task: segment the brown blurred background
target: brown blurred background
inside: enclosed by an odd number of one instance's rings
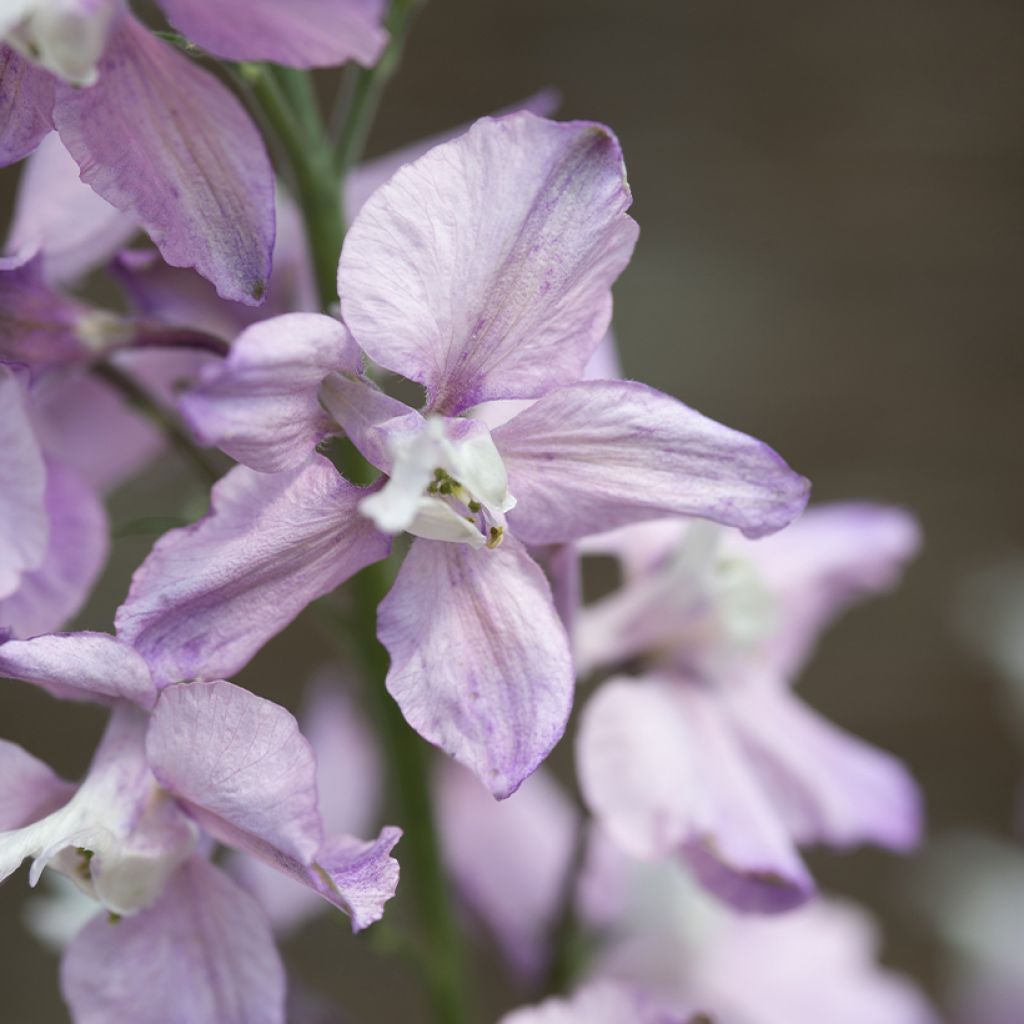
[[[411,36],[406,61],[385,102],[370,148],[375,154],[513,102],[547,85],[562,91],[560,116],[602,119],[623,141],[641,234],[637,256],[617,287],[615,322],[626,373],[674,393],[709,415],[767,440],[814,483],[816,500],[865,497],[906,504],[920,515],[928,542],[901,591],[851,614],[830,636],[801,683],[804,695],[844,726],[906,757],[926,790],[932,833],[969,826],[1008,835],[1023,757],[998,709],[990,672],[968,654],[952,628],[957,597],[973,574],[1024,548],[1024,455],[1022,449],[1024,169],[1024,4],[994,0],[807,0],[517,0],[429,0]],[[402,967],[369,956],[370,939],[352,940],[338,924],[323,920],[290,947],[303,978],[343,999],[358,1022],[417,1021],[420,1013]],[[866,850],[847,857],[814,854],[812,863],[824,886],[872,905],[886,922],[886,959],[935,985],[942,981],[936,946],[908,896],[916,864]],[[22,872],[0,889],[0,1013],[5,1024],[43,1024],[67,1020],[55,988],[55,963],[18,925],[26,878]],[[101,716],[11,684],[0,689],[2,732],[74,777],[84,769]],[[240,680],[293,706],[305,675],[329,653],[302,622],[287,638],[270,644]],[[166,510],[180,496],[179,470],[170,459],[114,498],[114,521]],[[118,541],[114,566],[82,624],[104,629],[148,540]],[[492,1020],[505,994],[495,986],[480,1019]],[[6,209],[16,175],[7,170],[0,180]]]

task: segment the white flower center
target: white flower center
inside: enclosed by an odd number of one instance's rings
[[[362,501],[360,508],[384,533],[406,532],[425,538],[494,549],[501,543],[506,527],[504,514],[516,505],[508,491],[506,470],[488,430],[474,420],[447,420],[430,416],[417,432],[391,439],[392,471],[385,487]]]
[[[0,37],[23,55],[71,84],[84,87],[94,85],[98,77],[97,66],[105,47],[111,23],[118,6],[112,0],[5,0],[0,17]]]

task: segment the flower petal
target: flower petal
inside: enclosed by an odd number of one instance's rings
[[[474,776],[450,762],[442,763],[434,787],[445,863],[465,901],[498,940],[506,957],[523,977],[536,979],[548,961],[550,934],[563,908],[580,825],[578,812],[561,785],[541,769],[529,778],[512,798],[497,803]]]
[[[62,140],[81,169],[81,179],[114,206],[138,219],[170,265],[192,267],[215,284],[221,297],[254,305],[261,301],[267,289],[274,232],[274,178],[260,135],[237,100],[213,77],[126,15],[119,18],[103,57],[98,85],[83,90],[60,85],[53,116]]]
[[[611,309],[610,287],[629,259],[638,229],[625,213],[630,201],[619,145],[607,129],[593,123],[554,123],[524,112],[499,119],[484,118],[462,135],[400,170],[364,204],[346,239],[338,274],[344,317],[358,342],[377,363],[427,386],[431,408],[449,415],[488,399],[535,397],[562,382],[577,379],[608,326]]]
[[[52,75],[30,63],[7,45],[0,43],[0,166],[6,166],[20,160],[32,152],[45,136],[53,129],[52,114],[56,84]]]
[[[73,471],[50,461],[47,466],[46,503],[49,525],[49,540],[46,553],[40,566],[23,574],[17,590],[6,598],[0,598],[0,622],[16,636],[23,637],[60,629],[83,605],[105,564],[109,548],[108,524],[104,507],[93,490],[80,480]]]
[[[5,597],[15,591],[24,572],[38,567],[44,558],[48,542],[48,521],[45,504],[46,475],[44,462],[30,422],[21,384],[10,368],[0,365],[0,522],[4,523],[0,537],[0,597]]]
[[[13,219],[7,242],[8,251],[39,250],[43,254],[45,277],[52,283],[75,282],[90,271],[105,264],[139,230],[135,220],[110,204],[80,180],[78,167],[56,134],[45,137],[24,166],[20,180]]]
[[[339,65],[353,59],[368,67],[376,63],[388,38],[382,24],[384,9],[383,0],[290,0],[286,3],[270,0],[158,0],[171,24],[196,44],[219,57],[245,61],[266,61],[301,68]]]
[[[689,1014],[678,1014],[664,1011],[631,987],[610,980],[596,979],[583,986],[570,998],[552,997],[535,1006],[518,1009],[503,1016],[498,1024],[688,1024],[698,1024],[700,1016],[691,1019]]]
[[[602,825],[632,855],[650,859],[682,854],[701,882],[721,898],[743,909],[774,912],[789,909],[809,898],[814,885],[774,809],[760,789],[755,772],[730,732],[715,699],[693,683],[651,679],[642,681],[612,680],[597,692],[584,710],[577,746],[577,767],[585,800]]]
[[[154,713],[146,750],[156,778],[182,801],[200,824],[213,836],[266,862],[312,888],[351,916],[356,931],[378,919],[397,886],[398,864],[388,855],[402,833],[386,828],[374,843],[340,835],[325,842],[317,802],[316,767],[312,750],[299,731],[294,717],[282,708],[226,681],[174,686],[165,691]]]
[[[463,545],[417,539],[411,546],[394,586],[379,608],[378,636],[392,658],[386,685],[414,729],[478,775],[497,798],[508,797],[534,771],[562,735],[571,706],[574,680],[567,639],[552,603],[550,589],[540,569],[513,538],[493,550],[476,550]]]
[[[168,1009],[173,1007],[174,1019],[193,1024],[285,1024],[285,975],[267,919],[254,900],[224,873],[197,855],[172,876],[158,902],[137,916],[112,923],[105,917],[97,917],[72,941],[61,966],[61,989],[77,1024],[105,1024],[117,1020],[141,1024],[168,1024]]]
[[[730,703],[731,716],[766,791],[798,844],[824,843],[837,848],[849,848],[865,841],[902,851],[913,849],[920,837],[922,824],[921,794],[901,760],[841,730],[802,703],[786,689],[776,685],[746,686]]]
[[[45,764],[14,743],[0,739],[0,832],[18,829],[48,815],[69,801],[74,793],[75,787],[58,776]]]
[[[16,831],[0,833],[0,880],[7,877],[27,856],[34,859],[28,880],[34,886],[47,865],[61,872],[114,913],[130,915],[151,904],[158,897],[168,876],[190,855],[196,844],[196,829],[158,787],[145,760],[143,741],[148,721],[147,716],[127,703],[116,706],[84,782],[68,803],[48,816]]]
[[[128,597],[115,616],[118,634],[144,655],[159,683],[229,676],[245,665],[268,639],[284,628],[314,599],[327,593],[363,567],[387,556],[390,541],[356,511],[364,492],[345,481],[326,458],[316,456],[300,470],[263,475],[242,466],[232,470],[213,488],[210,514],[195,525],[165,534],[136,573]]]
[[[205,366],[197,386],[183,395],[178,403],[201,442],[219,447],[236,460],[265,473],[293,468],[307,461],[316,445],[337,427],[319,403],[318,391],[321,381],[335,369],[355,373],[360,369],[360,354],[344,325],[329,317],[311,313],[290,313],[248,327],[234,342],[226,361]]]
[[[0,675],[37,684],[57,698],[105,703],[112,701],[126,700],[150,709],[156,700],[156,690],[145,662],[132,648],[111,636],[101,633],[81,632],[38,636],[27,640],[10,640],[0,645]]]
[[[594,380],[566,386],[548,394],[493,432],[509,474],[509,487],[520,503],[508,519],[514,532],[529,544],[559,543],[635,521],[673,514],[705,518],[740,528],[751,537],[778,530],[798,515],[807,502],[808,481],[793,472],[773,450],[757,440],[707,419],[669,396],[638,383]]]
[[[779,603],[779,628],[764,653],[781,677],[791,679],[799,671],[826,625],[852,604],[868,596],[893,588],[907,563],[917,552],[921,543],[921,530],[913,516],[901,508],[865,503],[834,503],[812,507],[790,528],[758,544],[737,543],[737,550],[753,561],[761,578]]]

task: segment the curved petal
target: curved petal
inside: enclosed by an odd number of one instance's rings
[[[197,386],[180,397],[179,405],[201,442],[219,447],[236,460],[264,473],[292,469],[308,460],[318,442],[337,428],[320,404],[317,389],[331,371],[359,372],[361,356],[345,326],[329,317],[311,313],[290,313],[248,327],[234,343],[226,360],[205,366]]]
[[[450,762],[444,762],[434,784],[443,852],[447,867],[463,899],[497,939],[506,957],[523,977],[536,979],[548,960],[550,936],[566,900],[580,822],[576,808],[561,785],[542,769],[532,775],[512,798],[498,804],[474,776]]]
[[[44,763],[14,743],[0,739],[0,831],[18,829],[50,814],[69,801],[74,793],[75,787],[58,776]]]
[[[347,236],[338,272],[344,318],[360,345],[378,364],[426,385],[433,410],[451,414],[488,399],[536,397],[560,383],[577,379],[608,326],[611,310],[610,287],[630,258],[638,229],[625,212],[631,201],[618,143],[606,128],[588,122],[554,123],[524,112],[498,119],[484,118],[462,135],[400,170],[365,203]]]
[[[43,256],[45,277],[52,283],[74,282],[92,270],[105,264],[139,230],[135,220],[110,204],[80,180],[78,166],[54,132],[42,140],[38,148],[26,163],[21,174],[12,223],[7,242],[9,251],[40,250]]]
[[[730,703],[731,716],[765,790],[795,840],[802,845],[821,842],[837,848],[849,848],[863,842],[870,842],[906,852],[917,844],[922,830],[922,802],[919,789],[901,760],[841,730],[803,704],[786,689],[773,685],[744,687]]]
[[[310,602],[334,589],[360,569],[387,556],[390,543],[356,509],[365,492],[347,483],[327,460],[317,455],[299,470],[264,475],[243,467],[234,468],[213,488],[210,515],[192,526],[165,534],[135,574],[127,600],[116,613],[117,632],[147,659],[158,683],[229,676],[245,665],[262,645],[288,625]]]
[[[355,60],[368,67],[377,61],[388,38],[383,26],[384,0],[290,0],[286,3],[270,0],[158,0],[170,22],[193,42],[215,55],[233,60],[266,61],[301,68],[332,66]]]
[[[61,966],[61,989],[77,1024],[107,1024],[115,1020],[144,1024],[168,1024],[168,1008],[173,1007],[174,1019],[194,1024],[285,1024],[285,974],[267,919],[254,900],[224,873],[200,857],[193,857],[171,877],[160,899],[152,907],[133,917],[112,923],[105,916],[94,918],[68,947]]]
[[[196,828],[158,787],[145,759],[143,743],[148,717],[129,704],[116,705],[85,780],[69,802],[50,815],[16,831],[0,833],[0,880],[7,877],[27,857],[34,858],[28,881],[34,886],[45,868],[51,866],[74,881],[77,886],[116,914],[133,914],[153,903],[159,896],[168,877],[188,858],[196,844]]]
[[[274,232],[274,177],[260,135],[237,100],[216,78],[161,41],[131,17],[120,17],[102,59],[98,85],[83,90],[60,85],[53,116],[62,140],[81,169],[81,179],[114,206],[138,219],[170,265],[193,267],[216,286],[221,297],[257,306],[266,294]]]
[[[761,791],[755,773],[728,728],[714,697],[695,684],[657,680],[631,681],[620,679],[604,684],[585,709],[578,738],[577,764],[583,796],[596,817],[619,844],[634,856],[653,859],[682,854],[701,882],[719,897],[745,910],[785,911],[809,898],[814,885],[773,807]]]
[[[56,84],[54,77],[26,60],[6,44],[0,43],[0,166],[6,166],[20,160],[32,152],[45,136],[53,129],[52,114]]]
[[[386,685],[413,729],[477,774],[498,799],[510,796],[545,758],[564,731],[572,700],[574,679],[567,639],[542,572],[521,546],[511,539],[493,550],[419,539],[413,542],[390,593],[379,607],[378,636],[392,659]]]
[[[0,675],[36,684],[60,699],[106,702],[125,700],[150,709],[156,701],[156,690],[145,662],[132,648],[111,636],[100,633],[81,632],[75,633],[42,635],[26,640],[10,640],[0,645]]]
[[[44,558],[48,542],[48,521],[45,504],[46,471],[44,462],[30,422],[20,382],[9,368],[0,364],[0,522],[4,523],[0,537],[0,597],[5,597],[15,591],[24,572],[38,567]]]
[[[737,544],[738,549],[755,563],[759,575],[779,604],[778,625],[763,654],[781,677],[790,679],[799,671],[826,625],[859,599],[891,589],[897,583],[908,561],[915,556],[921,544],[921,530],[915,518],[904,509],[864,502],[834,503],[811,507],[790,528],[758,544]]]
[[[75,473],[63,466],[49,461],[47,465],[46,502],[49,525],[49,541],[46,553],[40,566],[23,574],[17,590],[6,598],[0,598],[0,623],[11,630],[15,636],[24,637],[59,629],[82,607],[105,564],[109,548],[108,523],[104,507],[93,490],[81,481]]]
[[[147,743],[148,758],[158,780],[181,800],[200,824],[213,836],[266,862],[312,888],[351,915],[355,931],[379,919],[398,882],[398,865],[388,854],[402,833],[386,828],[376,842],[367,843],[344,835],[325,841],[317,803],[316,767],[312,750],[299,731],[294,717],[282,708],[225,681],[173,686],[164,692],[154,713]]]
[[[508,519],[514,532],[529,544],[560,543],[638,520],[673,515],[697,516],[739,528],[752,538],[780,529],[800,514],[806,503],[810,485],[765,444],[704,417],[669,396],[638,383],[595,380],[573,384],[553,391],[494,431],[494,439],[505,462],[518,506]]]
[[[518,1009],[502,1017],[499,1024],[688,1024],[699,1024],[701,1016],[690,1018],[689,1014],[678,1014],[664,1011],[633,988],[610,980],[596,979],[583,986],[570,998],[552,997],[535,1006]]]

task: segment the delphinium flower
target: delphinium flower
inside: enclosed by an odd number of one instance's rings
[[[618,675],[602,684],[583,710],[576,754],[581,787],[589,808],[623,847],[640,858],[681,858],[708,888],[739,907],[765,911],[790,909],[810,896],[814,885],[796,847],[821,842],[840,849],[865,841],[904,851],[916,842],[920,828],[920,798],[913,780],[899,760],[838,729],[798,699],[790,687],[824,627],[851,602],[891,586],[920,543],[916,522],[900,509],[860,503],[818,506],[777,536],[754,542],[710,525],[668,521],[632,528],[593,544],[619,553],[627,578],[622,588],[580,613],[576,650],[582,670],[631,663],[640,670],[637,676]]]
[[[174,1019],[197,1024],[284,1022],[284,980],[268,922],[257,903],[208,860],[202,834],[259,858],[346,912],[357,931],[379,918],[397,883],[398,865],[389,855],[401,833],[385,827],[375,841],[363,842],[345,834],[326,837],[319,811],[314,756],[290,713],[224,680],[157,688],[143,659],[127,646],[104,634],[58,634],[0,644],[0,674],[38,684],[56,697],[110,704],[110,720],[86,777],[75,789],[18,747],[3,743],[0,880],[32,857],[31,882],[48,866],[68,876],[113,915],[95,917],[68,947],[62,962],[62,988],[78,1024],[128,1020],[142,1024],[166,1023],[167,1006],[174,1006]]]
[[[214,488],[211,516],[194,527],[166,535],[140,569],[117,617],[118,632],[146,657],[159,681],[231,674],[311,601],[388,552],[393,534],[416,536],[379,614],[378,635],[391,656],[387,687],[416,731],[480,774],[497,796],[509,795],[546,755],[564,730],[574,683],[569,647],[543,574],[524,546],[563,543],[631,521],[669,513],[707,516],[759,535],[784,526],[804,507],[807,485],[771,449],[639,384],[578,380],[609,325],[612,283],[629,259],[636,235],[619,147],[607,129],[588,123],[553,123],[525,113],[478,122],[470,131],[403,168],[365,203],[346,237],[338,275],[344,326],[326,317],[293,315],[252,326],[182,406],[199,434],[243,463]],[[314,447],[338,428],[385,477],[369,493],[347,482]],[[379,365],[426,387],[427,405],[419,411],[383,393],[361,374],[361,350]],[[535,403],[492,432],[469,412],[481,402],[536,397]]]
[[[54,128],[80,167],[82,177],[99,195],[137,219],[171,265],[195,267],[226,298],[258,305],[266,291],[274,232],[274,177],[259,133],[234,95],[213,75],[135,20],[123,0],[17,0],[0,14],[0,165],[26,157]],[[372,64],[386,41],[380,0],[305,0],[283,4],[270,0],[162,0],[160,5],[172,25],[208,53],[231,60],[265,60],[300,68],[340,64],[350,59]]]

